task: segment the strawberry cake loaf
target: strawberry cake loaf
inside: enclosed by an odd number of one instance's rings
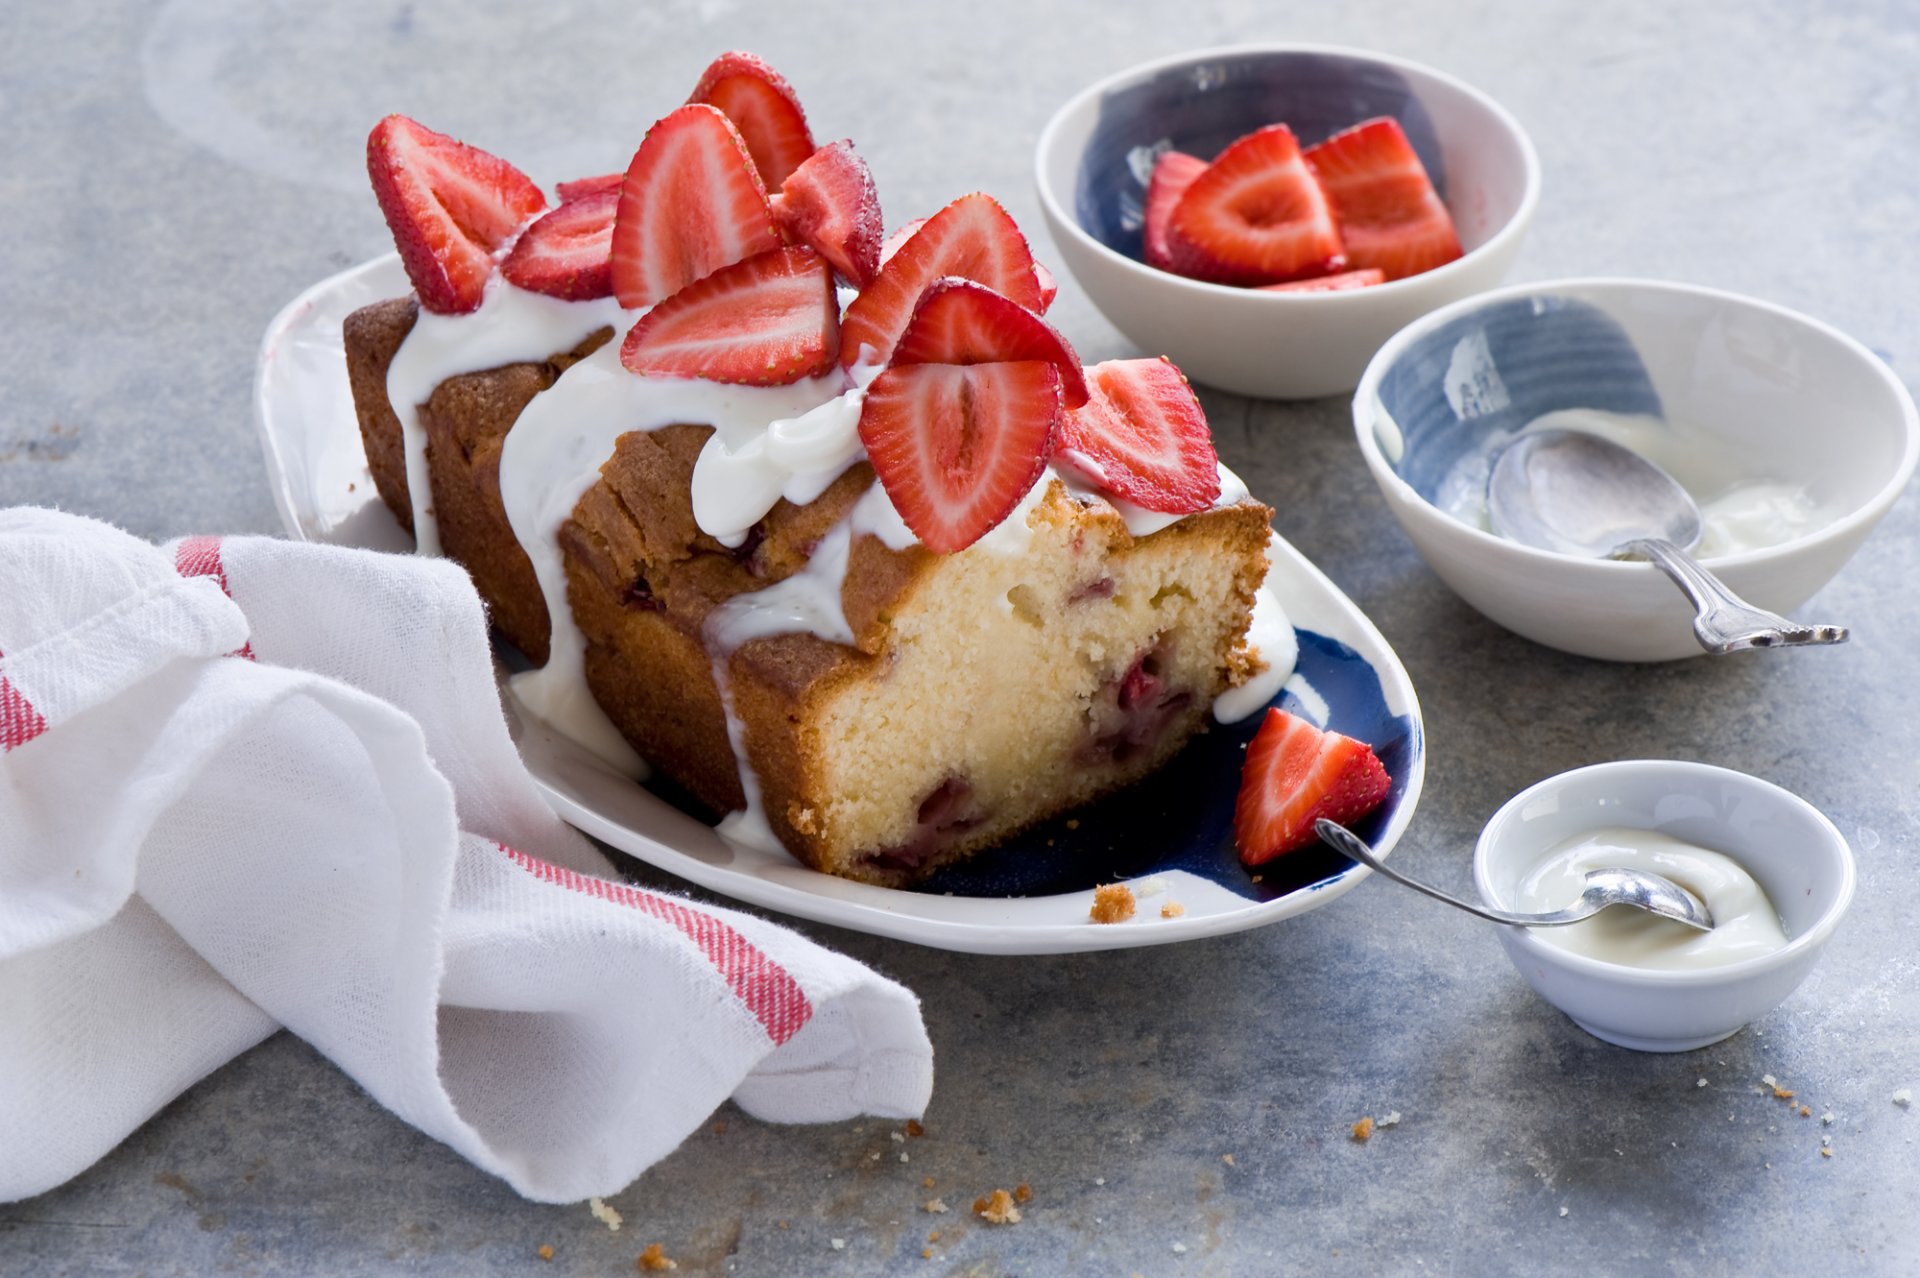
[[[617,764],[651,763],[723,819],[721,832],[841,876],[896,886],[1141,777],[1174,755],[1231,689],[1242,714],[1262,708],[1290,669],[1292,632],[1262,588],[1271,514],[1217,461],[1198,400],[1173,365],[1149,358],[1085,366],[1044,318],[1054,287],[1006,211],[984,194],[967,195],[884,239],[872,177],[848,141],[817,147],[790,86],[756,57],[734,52],[711,65],[687,102],[652,126],[625,172],[559,184],[555,203],[509,163],[394,115],[369,138],[369,172],[415,294],[362,308],[344,325],[348,370],[368,459],[381,496],[425,552],[451,555],[471,572],[499,630],[538,667],[514,677],[513,692],[534,714]]]

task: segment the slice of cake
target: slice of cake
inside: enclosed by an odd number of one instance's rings
[[[534,712],[612,758],[629,746],[719,816],[730,838],[783,846],[815,869],[897,886],[1149,773],[1203,726],[1216,698],[1262,666],[1244,637],[1263,576],[1270,513],[1217,464],[1195,396],[1165,361],[1117,361],[1086,368],[1041,317],[1052,289],[1006,212],[984,195],[962,197],[883,250],[871,179],[846,142],[794,155],[792,117],[781,128],[791,167],[771,198],[753,159],[773,143],[698,101],[656,124],[625,175],[564,185],[559,206],[496,229],[528,200],[498,160],[393,116],[376,131],[369,162],[418,296],[365,307],[345,323],[348,370],[374,481],[399,520],[469,568],[502,633],[542,668],[514,681]],[[751,78],[758,60],[731,54],[715,66]],[[475,214],[476,191],[496,193],[501,208]],[[507,263],[473,283],[475,256]],[[842,307],[834,276],[859,290]]]

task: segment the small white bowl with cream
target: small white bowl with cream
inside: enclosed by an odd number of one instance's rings
[[[1500,927],[1501,942],[1520,973],[1536,991],[1597,1038],[1639,1051],[1688,1051],[1723,1039],[1782,1002],[1804,979],[1850,904],[1856,880],[1852,851],[1831,821],[1802,799],[1768,782],[1732,770],[1683,761],[1637,760],[1593,765],[1546,779],[1514,797],[1486,824],[1475,851],[1474,874],[1480,897],[1496,909],[1531,913],[1561,908],[1577,898],[1586,870],[1612,865],[1651,871],[1683,885],[1705,901],[1717,924],[1709,933],[1619,905],[1574,925],[1546,928]]]
[[[1546,646],[1613,661],[1658,661],[1700,654],[1688,603],[1651,563],[1560,554],[1504,539],[1490,532],[1484,503],[1489,467],[1502,448],[1526,432],[1564,427],[1599,434],[1639,452],[1679,480],[1702,509],[1705,528],[1696,555],[1739,596],[1784,615],[1804,603],[1840,569],[1896,500],[1920,460],[1920,418],[1905,387],[1878,356],[1830,326],[1770,304],[1702,288],[1648,281],[1574,280],[1499,289],[1436,311],[1400,331],[1375,355],[1356,393],[1352,410],[1362,453],[1392,512],[1426,561],[1465,600],[1497,623]]]

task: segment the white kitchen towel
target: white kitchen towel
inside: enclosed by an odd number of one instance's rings
[[[0,510],[0,1201],[40,1193],[83,1170],[194,1081],[284,1025],[326,1054],[384,1105],[537,1201],[566,1202],[619,1191],[728,1099],[772,1122],[920,1114],[931,1092],[931,1049],[913,994],[861,965],[762,919],[609,880],[601,855],[548,810],[513,750],[497,695],[482,608],[465,574],[452,563],[260,538],[193,538],[159,549],[97,522],[41,509]]]

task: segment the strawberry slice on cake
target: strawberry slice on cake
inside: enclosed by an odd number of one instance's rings
[[[778,189],[815,150],[805,114],[791,85],[765,61],[749,52],[731,51],[722,54],[708,66],[687,101],[716,107],[734,123],[748,150],[761,179],[768,189]]]
[[[904,241],[844,313],[842,331],[842,364],[851,367],[867,347],[879,361],[887,361],[926,287],[942,277],[956,276],[974,280],[1033,312],[1043,310],[1041,286],[1027,241],[1005,209],[988,195],[976,193],[960,197],[930,218]]]
[[[1389,282],[1424,272],[1461,257],[1462,249],[1451,217],[1398,121],[1382,116],[1354,126],[1303,152],[1331,206],[1350,269],[1378,268]]]
[[[658,304],[633,326],[620,349],[622,366],[639,375],[692,377],[753,386],[783,385],[822,374],[834,365],[838,352],[838,311],[831,268],[812,248],[797,246],[772,250],[711,273]]]
[[[858,431],[878,479],[908,528],[931,551],[942,555],[966,549],[1008,516],[1038,481],[1052,450],[1061,414],[1059,370],[1051,361],[1033,360],[971,365],[923,364],[886,368],[867,389]]]
[[[1272,707],[1247,749],[1235,814],[1235,837],[1243,864],[1256,866],[1319,841],[1313,823],[1322,817],[1347,826],[1381,805],[1390,790],[1390,777],[1369,745],[1335,732],[1324,732],[1305,720]]]
[[[1209,508],[1220,498],[1219,464],[1204,413],[1187,380],[1169,360],[1162,358],[1106,361],[1085,370],[1090,400],[1067,415],[1061,429],[1061,458],[1111,493],[1144,509],[1169,514],[1188,514]]]
[[[612,236],[611,276],[614,293],[627,310],[651,305],[719,269],[781,246],[765,188],[743,141],[726,114],[711,106],[691,103],[666,115],[647,132],[623,179]]]
[[[546,198],[528,177],[508,162],[397,114],[382,119],[368,136],[367,158],[370,181],[408,276],[424,308],[437,313],[458,314],[477,310],[494,269],[494,255],[512,240],[529,220],[546,208]]]
[[[1293,132],[1283,124],[1254,131],[1231,144],[1185,189],[1168,219],[1167,243],[1174,270],[1197,279],[1240,285],[1274,283],[1337,271],[1346,264],[1328,200],[1305,162]]]
[[[984,363],[1044,360],[1053,363],[1060,372],[1063,401],[1070,409],[1087,403],[1088,392],[1079,358],[1062,335],[1031,311],[972,280],[952,276],[932,283],[925,291],[893,352],[892,365],[931,364],[971,365]]]
[[[771,202],[777,227],[791,241],[807,244],[820,252],[838,273],[857,288],[866,286],[878,271],[881,262],[882,218],[877,190],[868,166],[856,153],[851,141],[843,139],[816,150],[789,175]]]
[[[614,224],[619,198],[617,190],[603,190],[566,199],[562,183],[562,203],[533,222],[514,245],[501,267],[503,276],[517,287],[568,300],[589,300],[612,296],[611,250]]]

